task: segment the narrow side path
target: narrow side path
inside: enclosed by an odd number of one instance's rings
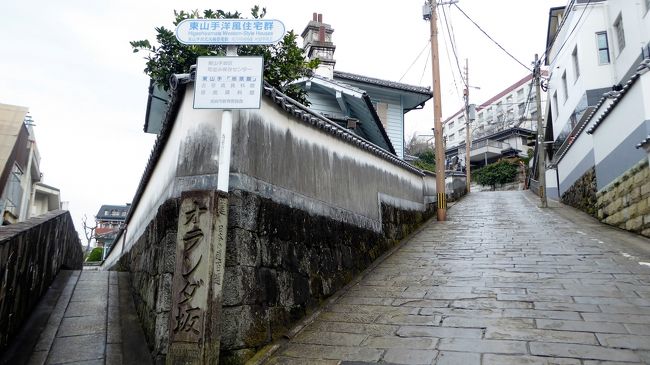
[[[49,316],[45,324],[28,323],[22,331],[12,351],[3,356],[1,363],[38,365],[49,364],[92,364],[101,365],[134,364],[148,364],[152,363],[144,335],[136,316],[132,297],[130,293],[127,273],[92,271],[61,271],[45,297],[49,299],[41,301],[34,312],[41,316],[48,311]]]
[[[539,209],[535,197],[526,192],[482,192],[470,194],[448,211],[448,222],[429,221],[423,230],[322,311],[314,320],[279,350],[267,364],[366,364],[377,363],[410,364],[645,364],[650,363],[650,268],[643,263],[650,262],[650,240],[600,224],[567,207]]]

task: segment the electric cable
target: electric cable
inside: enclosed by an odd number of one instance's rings
[[[523,67],[532,72],[532,69],[520,61],[509,52],[495,40],[484,30],[472,19],[455,3],[454,2],[454,6],[472,23],[487,37],[494,43],[511,58],[518,63]]]
[[[403,81],[402,80],[410,70],[420,57],[424,51],[428,48],[428,46],[430,43],[430,38],[425,45],[425,46],[416,57],[408,68],[402,76],[398,81],[399,82]]]
[[[452,49],[456,63],[457,68],[463,82],[463,85],[467,88],[468,86],[466,82],[462,76],[462,71],[457,53],[455,43],[453,39],[451,37],[451,32],[449,26],[449,22],[448,17],[444,8],[444,6],[442,6],[443,16],[445,24],[452,47]]]
[[[577,28],[581,23],[580,22],[584,15],[592,0],[588,0],[584,5],[583,9],[576,23],[572,29],[566,37],[564,41],[556,53],[559,54],[566,44],[570,37]],[[546,55],[553,45],[555,41],[560,33],[559,31],[567,18],[565,16],[553,39],[550,43],[546,49],[542,54],[539,59],[544,59]],[[590,8],[590,12],[594,8]]]

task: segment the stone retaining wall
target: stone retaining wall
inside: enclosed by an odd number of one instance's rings
[[[383,204],[381,209],[383,234],[325,217],[312,215],[299,209],[284,205],[248,192],[237,190],[230,192],[228,227],[224,283],[221,352],[222,364],[240,364],[252,357],[260,348],[285,334],[289,328],[315,308],[325,299],[349,282],[376,259],[435,213],[431,208],[425,212],[402,210]],[[149,345],[157,362],[162,362],[167,352],[171,299],[171,284],[174,267],[179,201],[174,199],[168,201],[160,208],[154,221],[147,227],[146,232],[120,261],[119,268],[132,272],[135,302]]]
[[[597,190],[595,169],[593,166],[571,186],[567,191],[562,194],[562,202],[587,213],[595,217],[597,212],[597,200],[596,188]]]
[[[632,168],[626,172],[616,180],[597,193],[597,215],[598,219],[608,224],[639,234],[650,237],[650,169],[648,163],[648,159],[644,158]]]
[[[82,268],[83,255],[80,241],[68,211],[57,210],[22,222],[0,228],[0,352],[17,332],[61,269],[71,269],[78,270]]]

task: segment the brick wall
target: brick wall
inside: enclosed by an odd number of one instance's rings
[[[648,165],[648,159],[645,158],[613,182],[597,193],[597,202],[596,206],[598,219],[605,223],[639,234],[650,237],[650,169]]]

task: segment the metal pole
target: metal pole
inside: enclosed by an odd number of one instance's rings
[[[219,153],[217,185],[217,190],[228,193],[231,152],[232,122],[232,114],[231,110],[223,110],[222,115]],[[237,46],[227,46],[226,51],[226,56],[237,56]]]
[[[432,61],[433,94],[434,104],[434,134],[435,146],[436,168],[436,187],[438,204],[437,205],[437,219],[440,221],[446,221],[446,209],[447,211],[445,184],[445,169],[442,127],[441,119],[442,119],[440,84],[440,71],[438,50],[437,29],[437,22],[436,5],[435,0],[429,0],[428,4],[431,8],[430,29]]]
[[[471,173],[470,154],[471,144],[469,106],[469,80],[468,59],[466,59],[465,78],[465,82],[466,86],[464,94],[465,107],[466,129],[466,156],[465,160],[466,174],[466,188],[468,194],[471,190]]]
[[[545,165],[545,149],[544,142],[545,138],[544,133],[544,128],[542,119],[541,100],[541,89],[540,85],[541,79],[541,64],[538,58],[538,54],[535,54],[534,79],[535,81],[536,91],[537,122],[538,164],[538,171],[539,193],[541,203],[541,207],[547,207],[547,199],[545,189],[545,174],[546,170]]]

